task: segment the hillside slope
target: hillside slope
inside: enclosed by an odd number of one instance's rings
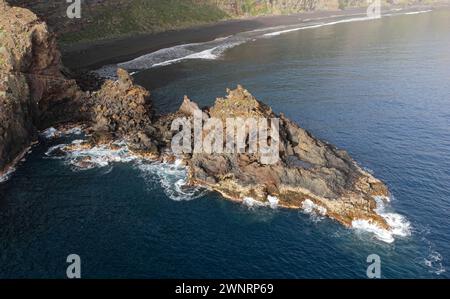
[[[367,0],[163,0],[86,0],[82,1],[82,19],[71,19],[67,17],[66,11],[69,4],[64,0],[56,0],[52,1],[42,0],[29,1],[25,0],[7,0],[14,5],[29,8],[47,22],[59,37],[59,41],[66,44],[127,36],[142,33],[154,33],[212,23],[222,20],[249,16],[287,14],[305,11],[322,10],[331,10],[344,9],[350,7],[358,7],[367,6]],[[383,5],[437,2],[432,0],[382,0]]]

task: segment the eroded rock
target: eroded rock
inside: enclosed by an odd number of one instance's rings
[[[61,63],[59,50],[57,50],[55,37],[48,29],[45,23],[39,20],[37,16],[29,10],[15,7],[10,7],[4,0],[0,0],[0,172],[10,166],[30,144],[37,136],[37,130],[42,129],[49,125],[70,120],[83,120],[82,105],[85,94],[81,92],[74,81],[66,78],[62,73],[63,67]]]
[[[228,90],[228,96],[217,100],[214,106],[202,112],[208,116],[224,120],[230,117],[239,117],[243,118],[254,117],[270,119],[278,117],[280,121],[279,132],[280,136],[279,161],[272,165],[265,165],[260,162],[258,154],[224,154],[215,154],[199,153],[189,154],[184,157],[188,166],[190,183],[194,185],[202,185],[217,191],[228,198],[241,201],[245,198],[251,198],[262,203],[270,204],[269,199],[277,197],[279,206],[291,208],[302,208],[305,200],[313,202],[323,213],[349,227],[355,219],[369,220],[383,228],[388,228],[386,221],[376,213],[375,196],[388,196],[388,189],[382,182],[360,168],[355,161],[351,159],[348,153],[316,138],[283,115],[276,115],[271,108],[255,99],[249,92],[239,85],[236,90]],[[186,113],[187,107],[199,107],[186,99],[177,114],[189,115],[193,113]]]
[[[117,69],[118,81],[107,80],[99,91],[93,93],[91,97],[93,104],[93,129],[98,138],[103,139],[123,139],[127,140],[132,149],[157,153],[158,149],[156,141],[153,137],[156,129],[152,125],[152,118],[153,112],[150,100],[150,93],[143,88],[134,84],[131,76],[124,69]],[[99,138],[98,135],[104,135]]]

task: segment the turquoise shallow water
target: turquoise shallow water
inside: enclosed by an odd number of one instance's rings
[[[387,183],[394,197],[390,209],[406,217],[412,228],[412,235],[387,245],[369,234],[346,229],[328,219],[322,219],[297,211],[264,208],[250,209],[246,206],[224,200],[218,194],[205,192],[193,197],[176,190],[176,183],[183,179],[183,171],[160,165],[149,165],[134,161],[83,171],[75,171],[64,160],[45,157],[47,148],[67,140],[44,141],[36,147],[7,182],[0,184],[0,278],[33,277],[65,277],[67,255],[75,253],[82,257],[82,277],[139,278],[364,278],[366,273],[368,254],[379,254],[382,262],[382,276],[386,278],[449,278],[450,254],[450,10],[413,15],[398,16],[369,22],[345,23],[254,40],[229,49],[218,60],[192,60],[139,72],[136,76],[137,82],[152,90],[153,101],[160,112],[174,111],[180,104],[185,93],[202,105],[209,105],[228,88],[241,83],[258,98],[297,122],[317,136],[347,150],[361,164]]]

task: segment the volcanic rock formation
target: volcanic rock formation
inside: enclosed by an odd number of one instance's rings
[[[74,81],[66,78],[63,73],[64,69],[60,61],[60,54],[56,46],[56,41],[53,34],[49,33],[46,24],[40,21],[35,14],[26,9],[11,7],[2,0],[0,0],[0,172],[8,167],[30,144],[37,136],[37,130],[52,124],[74,120],[82,120],[83,114],[79,113],[85,94],[81,92]]]
[[[226,124],[225,119],[231,117],[251,118],[258,117],[268,119],[279,118],[279,150],[280,158],[276,164],[262,164],[258,154],[221,153],[221,154],[196,153],[184,155],[184,159],[189,171],[189,182],[194,185],[202,185],[219,192],[228,198],[239,201],[250,198],[260,204],[269,205],[276,201],[279,206],[290,208],[303,208],[305,204],[312,204],[316,212],[330,217],[349,227],[354,220],[366,220],[374,223],[383,228],[388,228],[386,221],[376,213],[376,195],[382,198],[388,196],[388,189],[382,182],[363,170],[357,164],[346,152],[315,138],[283,115],[275,115],[270,107],[260,102],[239,85],[236,90],[229,90],[226,98],[217,99],[215,105],[202,111],[206,117],[221,119]],[[198,109],[198,105],[186,98],[178,112],[161,118],[156,124],[160,132],[170,132],[169,122],[177,117],[186,116],[192,121],[194,111]],[[169,144],[171,138],[167,138],[160,144]],[[162,152],[168,152],[167,148]]]

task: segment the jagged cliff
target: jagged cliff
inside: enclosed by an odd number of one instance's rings
[[[8,6],[4,1],[0,0],[0,170],[4,169],[20,155],[36,137],[37,129],[45,127],[49,124],[66,121],[73,118],[74,112],[80,110],[76,102],[80,103],[84,95],[78,88],[75,81],[67,79],[62,73],[63,69],[54,36],[48,32],[46,24],[39,20],[35,14],[26,9]]]
[[[318,213],[332,218],[351,228],[353,220],[366,220],[386,229],[390,229],[385,220],[375,212],[376,206],[375,197],[383,198],[388,196],[388,189],[382,182],[360,168],[347,152],[315,138],[283,115],[274,114],[271,108],[260,102],[241,86],[234,90],[229,90],[226,98],[218,98],[214,106],[202,110],[204,123],[210,118],[219,119],[224,125],[229,117],[244,118],[279,119],[279,145],[277,151],[279,159],[276,163],[270,164],[261,163],[261,153],[198,153],[188,154],[183,157],[189,172],[189,182],[194,185],[205,186],[220,193],[226,197],[237,201],[252,200],[257,204],[266,205],[276,204],[283,207],[301,209],[310,204]],[[175,117],[186,117],[193,123],[193,113],[198,109],[198,105],[186,98],[177,113],[163,117],[154,124],[164,136],[174,136],[169,125]],[[245,148],[250,146],[250,132],[247,131]],[[159,144],[169,145],[172,138],[168,138]],[[161,152],[170,152],[170,148],[163,148]],[[222,130],[227,131],[226,125]]]

